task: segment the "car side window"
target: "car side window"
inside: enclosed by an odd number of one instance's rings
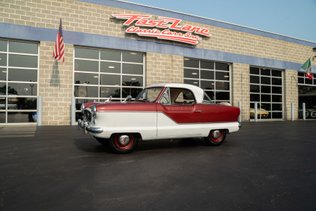
[[[178,88],[172,88],[170,89],[170,93],[171,103],[174,104],[195,104],[195,99],[194,95],[190,90]]]
[[[166,89],[161,98],[160,101],[161,104],[170,104],[171,103],[170,98],[170,90],[168,89]]]

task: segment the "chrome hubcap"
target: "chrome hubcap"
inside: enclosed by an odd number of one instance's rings
[[[130,139],[128,135],[121,135],[119,138],[119,143],[124,146],[128,145],[130,141]]]
[[[212,132],[212,136],[216,139],[220,137],[221,136],[221,132],[219,130],[215,130]]]

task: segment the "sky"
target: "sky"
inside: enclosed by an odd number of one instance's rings
[[[175,11],[204,17],[230,23],[257,29],[300,39],[316,43],[316,0],[183,0],[179,1],[163,0],[124,0],[126,1]]]

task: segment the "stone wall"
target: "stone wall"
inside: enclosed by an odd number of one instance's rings
[[[232,105],[241,107],[241,120],[244,121],[249,121],[250,117],[249,113],[250,101],[250,84],[249,69],[250,69],[249,65],[245,64],[234,63],[232,66]]]
[[[291,105],[293,102],[294,108],[294,120],[297,120],[298,118],[298,82],[297,71],[293,70],[286,70],[284,76],[284,93],[283,91],[284,97],[284,116],[286,120],[291,120]]]
[[[168,55],[164,54],[152,53],[148,52],[146,55],[146,84],[149,85],[156,83],[183,83],[183,62],[183,57],[174,55]]]
[[[65,45],[65,62],[56,62],[52,56],[52,51],[54,43],[50,42],[41,42],[40,47],[40,53],[39,76],[39,94],[42,98],[42,125],[70,125],[71,101],[73,94],[73,64],[72,60],[73,56],[73,45]]]

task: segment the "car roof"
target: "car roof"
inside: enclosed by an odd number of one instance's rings
[[[174,83],[162,83],[158,84],[153,84],[149,86],[148,87],[148,88],[157,87],[163,87],[178,88],[182,88],[187,89],[193,92],[194,95],[196,99],[197,103],[202,103],[204,98],[204,90],[197,86],[188,84]]]

